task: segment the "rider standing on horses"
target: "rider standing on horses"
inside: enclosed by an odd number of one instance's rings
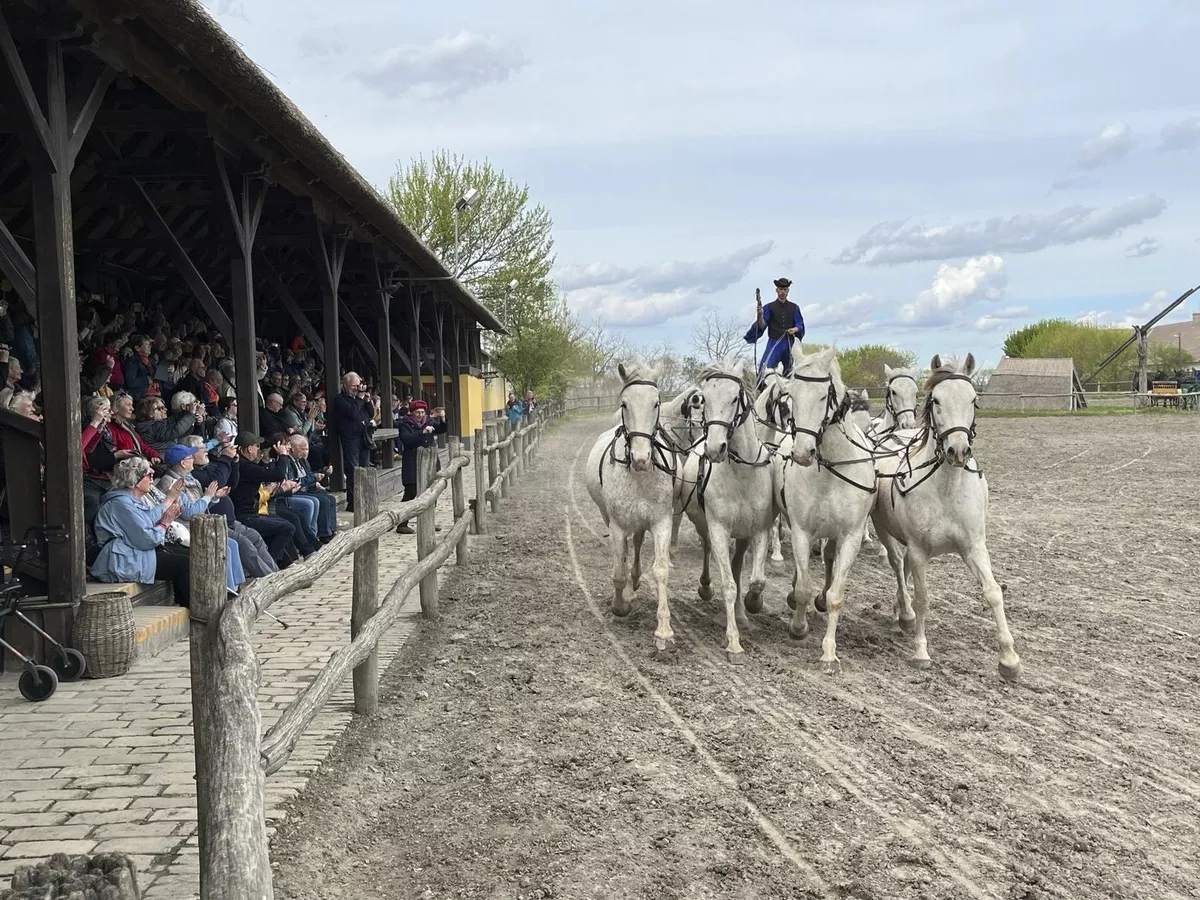
[[[804,339],[805,327],[799,306],[788,299],[789,289],[792,283],[788,278],[780,278],[773,281],[776,288],[776,299],[764,307],[756,289],[757,319],[745,335],[746,342],[754,344],[766,333],[768,338],[765,350],[759,363],[758,375],[761,382],[762,373],[779,363],[783,362],[785,374],[791,374],[791,348],[794,341]]]

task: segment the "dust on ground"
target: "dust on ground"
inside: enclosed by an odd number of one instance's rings
[[[654,584],[648,571],[629,619],[610,616],[611,560],[602,524],[584,489],[581,466],[603,420],[571,421],[548,435],[536,472],[521,482],[487,537],[474,539],[471,562],[443,583],[442,622],[416,634],[385,678],[381,716],[352,728],[300,798],[273,843],[277,897],[287,900],[362,898],[853,898],[864,899],[1200,898],[1200,752],[1200,626],[1194,576],[1198,489],[1192,461],[1200,420],[1184,416],[981,420],[977,452],[992,486],[989,545],[1025,673],[1016,686],[999,679],[994,623],[965,565],[946,558],[931,565],[930,671],[910,669],[911,639],[891,631],[892,574],[873,546],[859,554],[839,631],[840,676],[825,676],[819,664],[822,618],[803,643],[787,635],[790,564],[771,568],[764,610],[743,633],[748,664],[734,669],[723,660],[724,608],[698,600],[699,544],[686,522],[669,587],[679,651],[664,660],[653,656]]]

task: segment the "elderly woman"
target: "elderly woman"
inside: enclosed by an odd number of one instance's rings
[[[111,475],[112,488],[102,499],[94,527],[100,550],[90,572],[98,581],[111,583],[130,582],[149,584],[159,579],[172,582],[176,604],[190,606],[189,556],[187,548],[167,543],[166,532],[181,511],[177,498],[183,482],[168,491],[162,503],[153,504],[146,498],[152,486],[152,470],[149,462],[141,457],[130,457],[117,463]]]
[[[161,398],[154,396],[146,397],[138,403],[136,429],[144,442],[154,448],[160,457],[167,448],[176,444],[185,436],[194,431],[198,422],[203,420],[205,414],[203,405],[199,403],[194,395],[185,391],[177,391],[171,399],[172,411],[168,414],[167,407]]]
[[[155,461],[159,460],[159,454],[141,435],[135,426],[133,419],[134,411],[134,400],[128,393],[118,393],[111,400],[111,415],[105,438],[110,441],[112,450],[117,460],[133,455],[141,456]]]

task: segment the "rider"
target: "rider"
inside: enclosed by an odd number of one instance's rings
[[[804,339],[805,327],[799,306],[787,298],[792,281],[784,277],[775,279],[776,300],[764,307],[759,297],[756,303],[757,319],[745,335],[746,342],[753,344],[759,340],[765,331],[768,337],[766,348],[759,363],[758,376],[760,383],[764,372],[778,363],[783,362],[786,374],[790,374],[792,366],[791,359],[792,341]]]

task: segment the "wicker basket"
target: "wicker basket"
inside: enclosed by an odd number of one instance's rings
[[[87,660],[87,676],[97,678],[120,676],[126,673],[134,660],[136,630],[130,596],[124,592],[113,591],[84,596],[76,611],[72,636],[74,646]]]

